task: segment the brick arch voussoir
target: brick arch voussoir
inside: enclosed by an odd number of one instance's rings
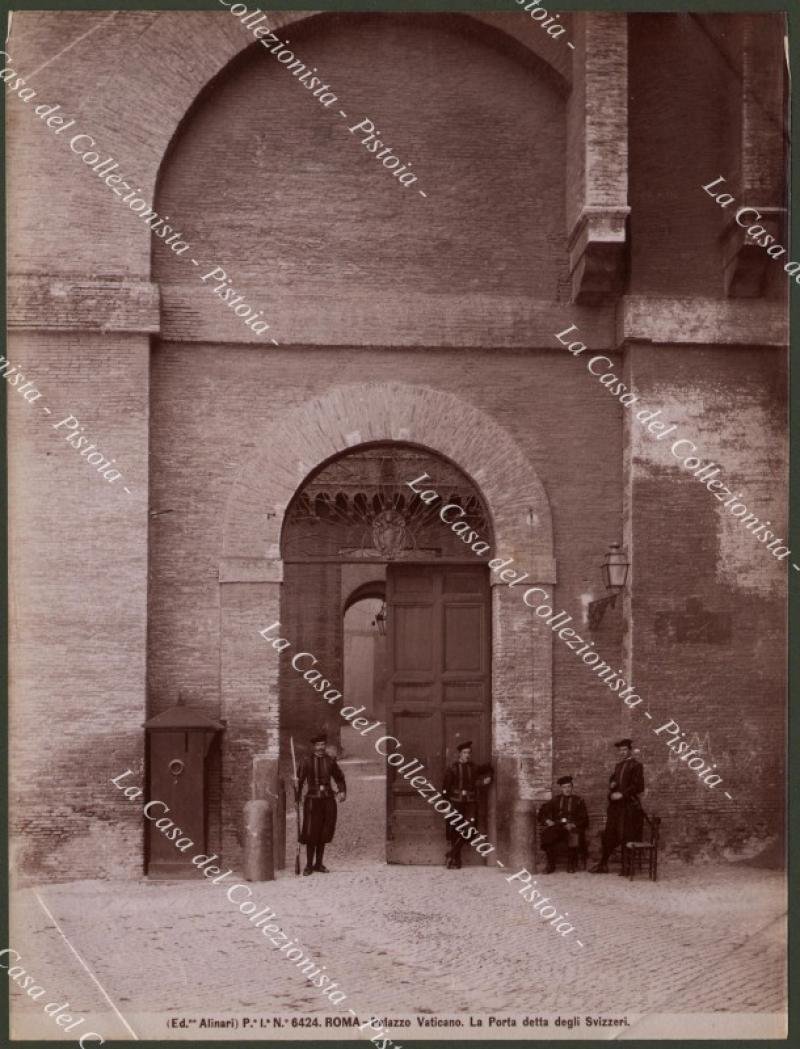
[[[408,442],[423,447],[452,461],[471,478],[482,494],[493,523],[496,551],[553,559],[552,516],[544,487],[531,463],[511,434],[483,411],[453,394],[435,388],[397,383],[368,383],[336,387],[323,395],[282,413],[259,439],[257,454],[251,453],[236,477],[228,503],[223,533],[223,557],[277,558],[284,514],[290,500],[311,472],[336,455],[376,441]]]

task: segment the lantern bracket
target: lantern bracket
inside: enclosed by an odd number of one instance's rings
[[[627,551],[618,543],[612,543],[605,556],[601,569],[604,583],[609,594],[604,598],[588,603],[588,623],[590,630],[595,631],[600,627],[607,608],[615,606],[617,597],[626,585],[630,563],[627,558]]]
[[[588,606],[588,623],[590,631],[595,631],[599,629],[607,608],[611,608],[615,607],[618,594],[614,593],[606,597],[589,603]]]

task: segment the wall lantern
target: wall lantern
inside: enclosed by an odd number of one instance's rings
[[[612,543],[606,554],[601,568],[604,585],[609,592],[607,597],[588,603],[588,619],[589,627],[593,632],[599,628],[607,608],[615,606],[617,597],[624,588],[626,583],[630,566],[626,550],[618,543]]]
[[[379,610],[373,620],[372,624],[377,630],[378,634],[382,637],[386,636],[387,612],[387,606],[384,600]]]

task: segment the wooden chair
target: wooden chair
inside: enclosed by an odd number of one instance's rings
[[[636,870],[642,871],[643,867],[643,860],[647,855],[649,880],[657,881],[658,861],[658,853],[661,818],[657,816],[649,816],[643,812],[644,819],[649,828],[649,841],[643,841],[639,842],[631,841],[625,843],[622,859],[623,867],[623,873],[627,873],[629,880],[633,880]]]
[[[586,835],[582,838],[584,848],[578,847],[577,865],[577,869],[583,871],[587,871],[588,857],[588,845]],[[568,848],[565,843],[559,843],[556,847],[556,852],[557,864],[563,861],[563,865],[566,869]]]

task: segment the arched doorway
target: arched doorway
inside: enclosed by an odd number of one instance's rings
[[[245,458],[231,488],[225,514],[219,570],[220,660],[221,709],[228,726],[223,740],[222,829],[224,855],[236,857],[241,847],[236,832],[244,802],[250,797],[269,797],[274,775],[291,776],[287,719],[292,718],[300,741],[318,721],[303,725],[299,697],[285,688],[287,662],[309,648],[303,632],[314,614],[282,596],[303,572],[344,608],[349,593],[374,578],[379,558],[326,568],[327,577],[313,579],[320,566],[297,557],[287,566],[283,541],[290,511],[306,483],[340,455],[381,445],[405,445],[458,469],[479,492],[491,520],[495,556],[501,565],[511,559],[527,573],[526,585],[539,587],[552,599],[556,571],[550,501],[533,463],[510,431],[473,403],[437,386],[391,382],[342,384],[279,413],[260,434],[257,449]],[[513,590],[492,570],[492,753],[496,771],[494,812],[489,811],[489,834],[507,863],[530,861],[530,818],[536,799],[548,797],[552,778],[553,701],[553,634],[539,618],[530,619],[521,605],[520,588]],[[315,654],[328,679],[342,680],[334,639],[341,631],[342,616],[326,617],[324,630],[313,622],[310,634],[322,646]],[[279,631],[292,645],[280,657],[261,631],[290,612],[293,619],[279,623]],[[317,697],[297,674],[293,676],[309,701]],[[447,529],[436,520],[439,543]],[[444,496],[447,490],[436,475],[438,490]]]
[[[491,760],[491,610],[488,561],[493,543],[492,525],[480,491],[461,469],[437,453],[403,442],[384,442],[355,448],[328,461],[303,482],[287,507],[281,541],[283,576],[280,619],[286,636],[295,638],[295,648],[313,654],[331,688],[327,702],[291,664],[283,664],[280,676],[282,750],[286,753],[289,738],[305,740],[321,728],[349,754],[358,733],[350,722],[357,716],[374,727],[359,730],[371,735],[372,753],[388,760],[386,788],[386,859],[401,863],[440,863],[442,858],[442,823],[433,810],[397,771],[399,752],[421,764],[426,777],[440,784],[446,763],[454,759],[456,743],[472,738],[477,761]],[[364,695],[366,671],[345,677],[345,614],[368,600],[386,596],[385,618],[375,621],[385,630],[384,663],[376,678],[373,665],[369,686],[382,694],[371,702]],[[480,558],[439,515],[443,505],[487,544]],[[436,479],[438,500],[424,499],[409,484],[424,475]],[[344,686],[347,679],[355,691],[350,695]],[[353,655],[357,637],[350,635]]]

